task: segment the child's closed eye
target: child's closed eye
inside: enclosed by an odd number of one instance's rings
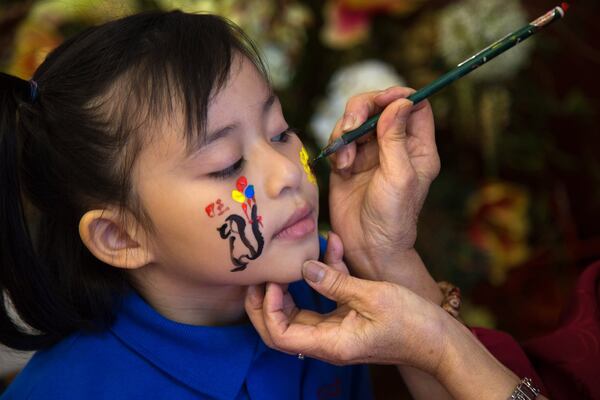
[[[208,176],[212,178],[219,179],[226,179],[238,173],[242,168],[245,161],[243,157],[242,157],[232,165],[222,170],[214,172],[209,173]],[[297,135],[298,130],[294,128],[288,127],[284,131],[270,139],[271,142],[280,143],[287,143],[287,142],[291,135]]]
[[[214,172],[208,174],[209,177],[217,179],[225,179],[236,174],[241,170],[243,165],[245,161],[243,157],[230,166],[222,170]]]
[[[295,128],[288,127],[288,128],[279,134],[275,136],[273,136],[270,140],[271,142],[282,143],[286,143],[291,135],[296,135],[299,131]]]

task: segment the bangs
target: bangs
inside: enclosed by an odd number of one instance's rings
[[[147,132],[143,135],[135,135],[141,144],[152,137],[164,123],[182,117],[184,122],[183,133],[188,151],[204,143],[206,136],[207,115],[210,101],[225,85],[236,57],[240,55],[250,60],[268,82],[268,74],[255,46],[242,30],[229,20],[215,15],[182,13],[178,10],[168,13],[149,13],[135,16],[137,32],[124,32],[122,36],[128,38],[122,60],[116,60],[117,64],[129,66],[107,90],[106,95],[98,105],[113,131],[124,141],[131,143],[131,133],[143,127]],[[124,23],[119,28],[129,29],[130,24]]]

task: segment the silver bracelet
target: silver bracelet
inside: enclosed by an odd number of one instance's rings
[[[535,400],[540,393],[540,390],[534,386],[530,378],[524,377],[515,388],[512,394],[509,398],[509,400]]]

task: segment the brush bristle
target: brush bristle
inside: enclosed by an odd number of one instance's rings
[[[562,2],[560,6],[563,11],[564,12],[566,13],[569,8],[569,4],[565,2]]]

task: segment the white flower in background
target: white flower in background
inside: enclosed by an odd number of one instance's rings
[[[294,68],[290,60],[286,55],[285,50],[283,49],[275,43],[269,42],[271,43],[263,43],[262,48],[262,55],[268,70],[269,76],[273,85],[277,88],[281,88],[287,86],[288,83],[294,72]]]
[[[365,60],[340,69],[331,78],[327,90],[327,97],[319,102],[315,115],[311,119],[310,126],[316,140],[320,146],[326,145],[330,135],[337,121],[343,114],[346,103],[351,96],[363,92],[375,90],[382,90],[394,85],[405,85],[403,78],[398,75],[392,66],[378,60]]]
[[[518,0],[463,0],[458,3],[451,4],[441,11],[439,16],[438,47],[441,54],[449,67],[453,67],[504,36],[522,27],[528,23],[527,15]],[[472,78],[482,81],[495,81],[512,77],[528,61],[532,48],[532,37],[525,42],[521,43],[498,56],[492,61],[483,65],[471,74]]]

